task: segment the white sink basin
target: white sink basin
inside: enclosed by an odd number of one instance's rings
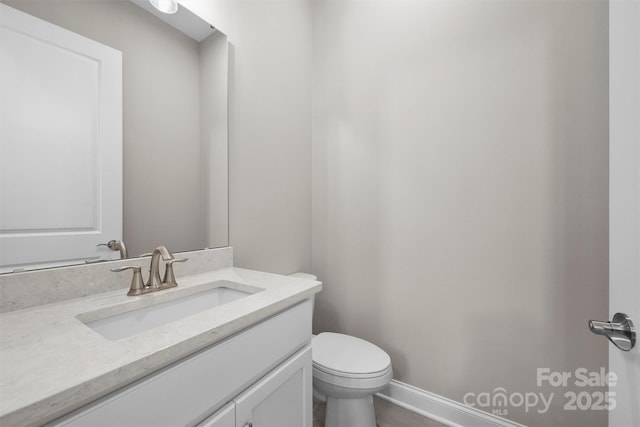
[[[176,321],[209,309],[252,295],[253,293],[230,288],[225,286],[220,286],[212,288],[205,286],[205,290],[151,305],[148,305],[96,320],[87,321],[83,319],[101,317],[95,313],[88,313],[78,318],[90,328],[109,340],[116,340],[127,338],[150,329]],[[145,302],[142,298],[149,298],[145,295],[139,299]],[[149,295],[159,296],[161,293]]]

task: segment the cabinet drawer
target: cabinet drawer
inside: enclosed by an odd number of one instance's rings
[[[236,427],[235,403],[231,402],[201,423],[196,427]]]
[[[90,426],[94,427],[131,426],[142,427],[179,426],[194,425],[225,404],[260,377],[308,343],[311,337],[311,301],[307,300],[235,335],[117,391],[95,402],[77,410],[49,424],[49,426]]]

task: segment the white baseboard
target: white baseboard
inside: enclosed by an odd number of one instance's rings
[[[389,387],[377,394],[378,397],[451,427],[527,427],[525,426],[471,407],[398,381],[392,380]]]

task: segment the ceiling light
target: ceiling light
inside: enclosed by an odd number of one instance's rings
[[[178,8],[178,4],[177,0],[149,0],[152,5],[158,10],[164,13],[173,14],[177,12]]]

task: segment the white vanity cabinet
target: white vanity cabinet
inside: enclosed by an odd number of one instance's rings
[[[312,419],[312,369],[311,348],[307,347],[273,371],[234,400],[236,404],[236,427],[243,427],[249,423],[254,427],[311,427]]]
[[[206,420],[198,425],[198,427],[236,427],[236,421],[235,402],[230,402],[211,416]]]
[[[52,422],[48,426],[101,427],[123,426],[150,427],[170,426],[227,427],[311,427],[312,419],[311,327],[312,305],[311,300],[306,300],[131,384]]]
[[[306,347],[263,378],[197,427],[311,427],[312,419],[311,396],[312,377],[311,368],[311,347]]]

